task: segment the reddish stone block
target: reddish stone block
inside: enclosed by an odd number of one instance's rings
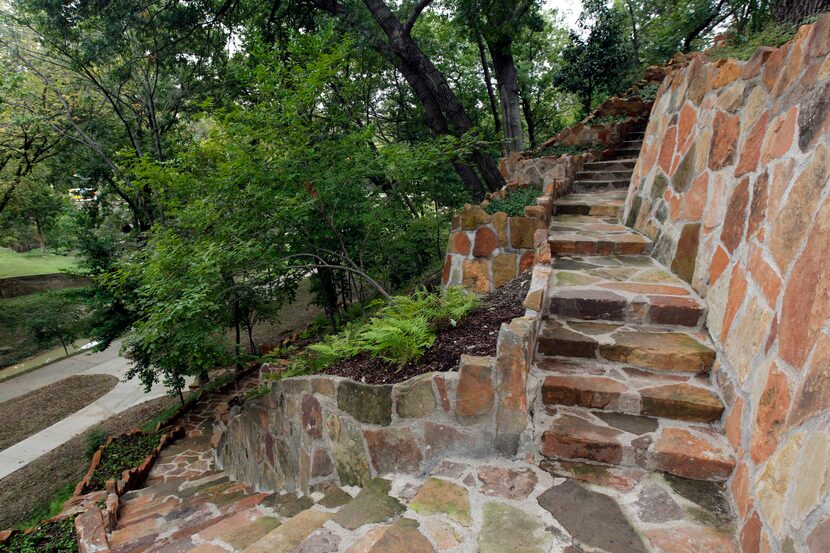
[[[711,142],[708,160],[708,167],[715,171],[734,163],[735,155],[737,148],[737,140],[740,133],[740,124],[738,115],[729,115],[719,110],[714,117],[713,126],[713,136]]]
[[[424,452],[427,460],[445,457],[453,453],[468,455],[475,445],[475,441],[474,437],[459,430],[451,426],[426,421],[424,424],[424,434],[423,432],[425,447]]]
[[[600,426],[594,425],[580,418],[571,416],[563,416],[555,421],[552,427],[543,434],[540,449],[541,454],[550,457],[560,457],[568,459],[582,459],[611,464],[619,464],[622,459],[622,447],[618,440],[621,432],[606,426]]]
[[[809,370],[795,395],[794,405],[787,421],[789,427],[798,425],[811,417],[830,409],[830,364],[830,339],[827,335],[821,334],[818,339]]]
[[[447,383],[445,377],[440,375],[434,377],[434,381],[438,392],[438,397],[441,408],[446,412],[450,412],[451,408]]]
[[[461,254],[467,256],[470,254],[471,243],[466,232],[460,231],[452,232],[451,242],[451,252]]]
[[[749,200],[749,179],[746,177],[740,181],[732,192],[724,219],[723,228],[721,234],[721,241],[729,253],[733,253],[743,239],[745,222],[747,217],[747,211]]]
[[[739,161],[734,176],[739,177],[756,169],[761,153],[761,147],[767,131],[767,127],[769,116],[769,112],[764,112],[749,132],[745,140],[741,149]]]
[[[413,435],[409,428],[403,427],[401,428],[387,428],[376,430],[364,430],[364,436],[372,463],[376,471],[380,474],[395,472],[418,473],[423,456]]]
[[[323,426],[322,417],[322,410],[321,405],[317,399],[312,395],[307,395],[302,399],[301,410],[301,416],[303,428],[308,435],[313,438],[318,438],[322,437],[322,430]]]
[[[523,273],[532,269],[535,259],[535,252],[531,251],[532,252],[526,252],[522,254],[519,263],[519,273]]]
[[[666,131],[662,140],[658,159],[658,163],[665,173],[669,174],[671,169],[672,161],[674,155],[677,137],[677,127],[673,126]]]
[[[782,284],[781,280],[774,270],[764,259],[762,255],[762,250],[758,247],[753,245],[750,250],[749,266],[748,269],[752,278],[759,286],[763,292],[769,306],[775,308],[777,304],[777,299],[780,293]]]
[[[794,263],[785,291],[780,314],[779,337],[779,353],[782,359],[797,369],[802,367],[814,342],[821,332],[823,326],[830,317],[830,281],[827,277],[830,272],[830,256],[818,252],[830,252],[830,200],[825,202],[809,235],[806,246],[798,259]]]
[[[710,285],[714,284],[725,269],[731,259],[721,246],[718,246],[714,254],[710,264],[709,279],[709,283]]]
[[[732,473],[735,466],[734,460],[729,456],[716,448],[707,440],[683,428],[666,428],[661,433],[655,444],[654,451],[654,459],[657,469],[668,473],[687,478],[702,480],[722,481],[727,479]]]
[[[744,405],[744,398],[738,397],[734,402],[725,422],[725,432],[726,436],[734,450],[740,449],[742,432],[742,421]]]
[[[785,45],[771,52],[767,59],[762,75],[762,81],[767,91],[772,92],[781,72],[782,67],[789,52],[788,45]]]
[[[760,464],[770,456],[777,446],[790,405],[790,392],[789,383],[786,375],[778,370],[774,362],[769,369],[766,385],[760,399],[751,438],[751,457],[756,464]]]
[[[696,110],[688,103],[684,103],[680,111],[679,115],[677,137],[677,151],[682,154],[685,153],[690,144],[694,141],[696,134],[694,130],[697,120]]]
[[[745,462],[740,462],[737,466],[732,479],[730,486],[733,502],[740,518],[744,517],[750,509],[751,501],[749,494],[750,485],[749,481],[748,468]]]
[[[492,357],[476,357],[463,355],[461,359],[459,381],[456,404],[456,415],[463,421],[468,421],[491,412],[495,396],[492,374]]]
[[[475,234],[473,250],[473,255],[476,257],[489,257],[495,249],[499,246],[499,240],[497,234],[490,228],[485,226],[478,229]]]
[[[766,171],[756,178],[753,184],[752,201],[751,201],[747,233],[749,239],[758,234],[766,217],[768,199],[769,183],[769,177]]]
[[[743,301],[747,286],[747,282],[743,271],[737,263],[733,269],[728,293],[727,302],[722,325],[721,342],[725,341],[730,329],[735,316]]]
[[[601,409],[605,409],[617,405],[620,396],[628,390],[626,385],[614,379],[603,377],[572,375],[551,375],[544,378],[541,391],[543,403],[547,405],[573,405]]]
[[[695,300],[689,298],[665,296],[650,296],[649,300],[648,315],[649,321],[655,324],[663,324],[689,326],[696,326],[700,319],[703,311],[699,303]]]
[[[767,165],[770,161],[782,157],[793,145],[798,117],[798,108],[792,107],[788,111],[774,119],[769,126],[762,150],[762,164]]]
[[[764,67],[771,53],[775,51],[775,48],[767,47],[759,47],[747,62],[743,65],[741,77],[745,80],[751,79],[759,74]]]
[[[821,553],[822,551],[826,551],[827,544],[830,544],[830,518],[826,518],[826,519],[817,524],[815,528],[811,532],[807,539],[807,545],[809,549],[809,553]]]
[[[752,516],[745,522],[740,532],[741,553],[760,553],[761,529],[761,522],[757,513],[753,512]]]
[[[334,465],[327,451],[323,448],[316,448],[313,453],[312,458],[311,465],[310,478],[314,478],[330,476],[334,473]]]

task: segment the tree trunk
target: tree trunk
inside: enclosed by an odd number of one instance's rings
[[[529,145],[531,149],[535,148],[537,146],[537,142],[534,118],[533,119],[532,107],[527,95],[523,89],[520,96],[523,114],[527,126],[528,132]]]
[[[46,251],[45,250],[45,243],[42,226],[41,222],[39,217],[35,217],[36,231],[40,249],[41,251],[41,255],[45,255]]]
[[[776,20],[797,24],[801,22],[807,17],[821,13],[825,11],[830,11],[830,0],[776,0],[773,4],[772,10]]]
[[[383,0],[363,0],[364,4],[388,38],[391,49],[417,76],[430,93],[446,119],[452,125],[455,136],[460,136],[473,129],[472,123],[462,104],[452,91],[443,75],[420,49],[401,23]],[[486,188],[492,191],[499,190],[505,183],[494,160],[479,148],[475,148],[471,157],[478,170]]]
[[[503,125],[505,140],[505,149],[510,152],[523,150],[523,134],[521,122],[522,117],[520,107],[518,76],[511,50],[510,44],[490,44],[489,46],[499,90],[499,94],[503,117]]]
[[[640,64],[639,43],[637,21],[632,0],[626,0],[625,2],[628,9],[631,20],[632,32],[632,46],[635,64],[635,68],[639,68]]]
[[[492,115],[494,122],[494,128],[497,133],[501,133],[501,120],[499,114],[498,103],[494,91],[487,58],[487,54],[483,40],[479,31],[477,29],[475,34],[481,62],[485,83]]]

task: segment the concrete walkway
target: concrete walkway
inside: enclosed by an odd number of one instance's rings
[[[158,384],[147,394],[138,380],[123,381],[131,362],[117,354],[120,344],[115,344],[102,353],[84,354],[66,359],[44,368],[0,384],[0,401],[5,401],[76,374],[90,375],[101,374],[116,376],[120,382],[109,392],[91,404],[40,432],[0,452],[0,480],[105,420],[144,402],[164,396],[166,392],[163,386]]]

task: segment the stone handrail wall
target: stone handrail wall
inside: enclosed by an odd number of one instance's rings
[[[696,55],[689,65],[666,78],[656,99],[626,203],[626,222],[655,240],[654,256],[690,283],[707,300],[707,325],[719,353],[714,373],[728,409],[724,429],[740,461],[729,485],[744,553],[763,551],[830,551],[830,337],[827,324],[830,317],[830,47],[830,13],[812,25],[802,26],[793,40],[777,49],[760,48],[747,63],[728,59],[711,63],[705,55]]]
[[[231,477],[263,489],[309,492],[330,483],[359,486],[375,476],[395,472],[425,474],[447,456],[480,457],[497,454],[511,457],[531,443],[527,393],[527,382],[551,275],[547,229],[536,233],[536,258],[542,261],[535,266],[525,304],[525,315],[501,326],[495,357],[462,356],[458,371],[424,374],[394,385],[370,385],[335,376],[322,375],[287,378],[272,382],[266,395],[233,408],[216,448],[217,462]]]

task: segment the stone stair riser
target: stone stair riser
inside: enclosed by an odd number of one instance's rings
[[[637,302],[624,299],[605,298],[598,294],[591,297],[581,297],[554,295],[550,298],[549,308],[550,314],[574,319],[616,321],[646,324],[673,325],[695,328],[699,328],[705,320],[705,308],[684,298],[666,297],[666,301],[656,304],[645,301]]]
[[[570,254],[579,255],[646,255],[650,253],[652,246],[651,242],[639,241],[606,241],[587,239],[558,239],[554,236],[549,241],[552,253],[555,255],[566,255]]]

